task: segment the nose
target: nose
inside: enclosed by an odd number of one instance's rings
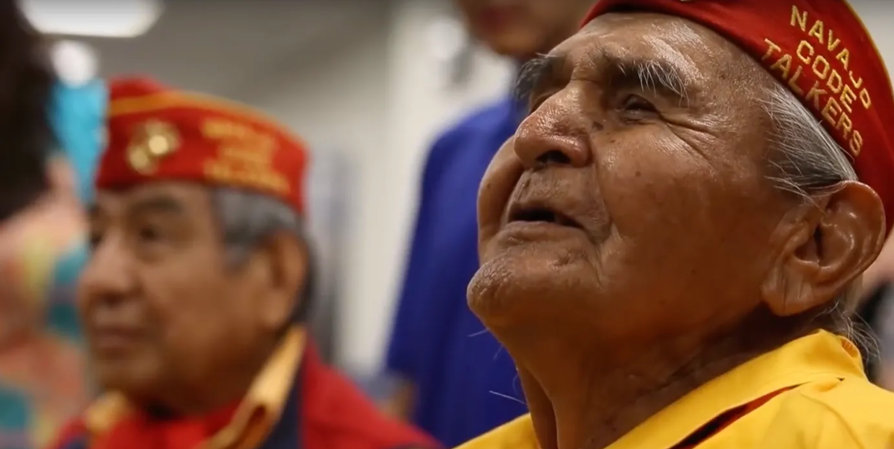
[[[131,294],[135,285],[135,277],[133,271],[133,263],[127,252],[122,238],[108,235],[99,245],[95,246],[91,252],[90,258],[80,277],[79,294],[79,301],[83,307],[95,303],[116,304]]]
[[[515,151],[525,168],[532,169],[550,165],[565,165],[579,167],[587,165],[590,160],[589,138],[588,134],[590,126],[586,126],[586,116],[577,106],[572,92],[560,92],[545,102],[521,123],[516,133]]]

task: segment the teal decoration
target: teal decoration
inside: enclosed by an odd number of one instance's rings
[[[33,449],[30,439],[29,431],[31,424],[31,411],[28,398],[22,392],[0,386],[0,447],[12,449]]]
[[[46,313],[47,327],[49,331],[67,340],[77,344],[82,343],[82,330],[80,326],[76,305],[72,299],[74,296],[74,292],[69,290],[62,293],[61,300],[54,300],[49,303]],[[58,296],[52,299],[60,298]]]
[[[99,79],[81,86],[71,86],[58,82],[54,88],[51,111],[51,123],[60,147],[75,171],[80,198],[86,204],[91,203],[93,195],[92,188],[94,175],[104,144],[105,127],[104,123],[107,110],[108,93],[105,83]]]
[[[30,420],[29,411],[29,401],[22,392],[4,387],[0,387],[0,428],[4,431],[27,429]]]
[[[89,257],[89,247],[86,241],[82,240],[66,252],[57,260],[54,272],[54,285],[74,285],[77,281],[81,269],[86,263]]]

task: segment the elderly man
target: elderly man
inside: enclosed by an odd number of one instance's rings
[[[125,79],[110,84],[108,143],[97,171],[95,206],[90,219],[93,253],[80,281],[79,304],[93,371],[105,392],[61,438],[58,448],[133,449],[265,449],[269,448],[350,449],[433,447],[428,438],[403,424],[386,419],[346,379],[321,363],[301,324],[307,310],[309,254],[302,232],[305,203],[302,186],[307,160],[306,148],[278,125],[239,106],[165,88],[148,80]]]
[[[532,413],[467,444],[464,448],[620,449],[717,448],[894,448],[894,395],[870,384],[863,373],[860,355],[848,335],[847,309],[863,271],[879,254],[894,207],[894,142],[892,89],[881,59],[858,18],[845,1],[603,0],[595,5],[580,32],[528,66],[529,115],[493,160],[479,192],[479,234],[482,265],[469,287],[469,305],[508,350],[515,362]]]

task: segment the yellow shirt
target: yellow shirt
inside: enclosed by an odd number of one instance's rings
[[[853,342],[823,330],[789,343],[742,365],[702,386],[653,416],[611,445],[608,449],[670,449],[725,412],[750,403],[775,392],[780,392],[767,402],[700,443],[699,449],[894,449],[894,395],[869,383],[863,372],[859,353]],[[458,449],[538,449],[530,415],[526,415],[462,445]]]

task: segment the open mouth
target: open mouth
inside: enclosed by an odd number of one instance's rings
[[[509,217],[509,222],[549,223],[569,227],[580,228],[580,225],[572,219],[562,214],[544,207],[533,207],[529,208],[520,208],[512,212]]]

